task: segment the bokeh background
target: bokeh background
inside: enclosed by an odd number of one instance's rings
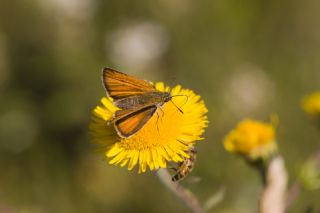
[[[199,0],[112,1],[98,0],[0,0],[0,208],[0,212],[182,212],[189,211],[173,195],[164,188],[153,173],[139,175],[121,168],[108,165],[101,154],[95,153],[95,146],[90,143],[88,128],[92,110],[105,94],[100,78],[102,67],[108,66],[148,80],[163,81],[172,86],[179,83],[187,88],[191,88],[201,95],[208,107],[210,124],[205,134],[206,140],[198,144],[198,160],[192,176],[201,178],[201,182],[193,183],[187,179],[183,183],[197,195],[202,203],[221,188],[225,189],[225,197],[209,212],[255,212],[261,187],[259,175],[251,169],[239,158],[225,152],[222,145],[223,136],[240,120],[248,117],[269,122],[271,113],[277,113],[280,120],[277,137],[292,183],[302,163],[319,146],[320,132],[314,121],[301,110],[301,96],[320,88],[320,2],[316,0],[272,0],[268,1],[246,0]],[[309,192],[303,191],[299,199],[291,208],[291,212],[302,212],[308,205],[320,210],[320,191]]]

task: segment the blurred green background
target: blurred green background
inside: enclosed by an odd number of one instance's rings
[[[108,165],[102,155],[96,154],[94,145],[90,144],[88,128],[92,110],[105,94],[100,78],[102,67],[108,66],[142,78],[154,81],[163,81],[172,86],[179,83],[187,88],[191,88],[201,95],[208,107],[210,124],[205,134],[206,140],[198,144],[198,160],[192,175],[201,178],[200,183],[189,183],[187,178],[183,183],[197,195],[202,203],[221,188],[225,187],[225,198],[209,212],[255,212],[261,186],[258,174],[247,166],[241,159],[225,152],[222,145],[223,136],[240,120],[247,117],[269,121],[270,114],[277,113],[280,119],[277,135],[281,153],[285,156],[291,184],[295,179],[298,169],[307,157],[319,146],[320,130],[316,128],[315,121],[301,111],[300,100],[303,95],[320,88],[320,2],[316,0],[284,0],[280,1],[234,0],[173,0],[137,1],[125,0],[119,1],[91,0],[0,0],[0,9],[0,212],[180,212],[189,211],[171,193],[166,190],[151,172],[141,175],[121,168]],[[299,199],[291,208],[291,212],[302,212],[309,205],[319,210],[320,191],[308,192],[303,191]]]

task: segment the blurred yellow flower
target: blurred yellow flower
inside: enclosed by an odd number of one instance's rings
[[[183,115],[171,102],[164,103],[162,110],[158,109],[151,119],[136,133],[128,138],[120,138],[115,132],[113,125],[108,126],[107,123],[112,118],[114,113],[117,109],[112,103],[112,99],[104,97],[101,101],[103,106],[97,106],[93,111],[93,117],[90,128],[94,141],[105,146],[105,154],[107,158],[111,158],[109,163],[115,165],[119,165],[123,167],[128,164],[128,170],[132,170],[138,163],[139,167],[139,173],[146,171],[148,166],[150,170],[162,168],[166,168],[168,162],[180,162],[189,157],[188,153],[189,149],[197,140],[204,139],[201,137],[208,122],[206,114],[207,109],[200,96],[195,94],[192,90],[182,89],[180,85],[176,86],[171,90],[161,82],[155,84],[156,90],[170,92],[172,96],[177,95],[186,95],[188,99],[184,96],[178,96],[173,98],[173,102],[183,111]]]
[[[230,152],[239,154],[245,157],[250,160],[255,160],[259,158],[268,158],[277,151],[277,146],[275,136],[275,127],[271,124],[261,122],[248,119],[245,119],[239,123],[235,129],[228,133],[224,140],[224,146],[226,150]]]
[[[303,98],[302,102],[302,106],[305,111],[306,112],[311,115],[314,116],[320,116],[320,91],[316,92],[315,92]]]

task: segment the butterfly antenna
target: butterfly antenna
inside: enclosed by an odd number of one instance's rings
[[[175,97],[182,96],[187,98],[188,100],[188,96],[183,94],[178,94],[180,95],[174,95],[170,97]]]
[[[183,111],[171,100],[170,100],[177,109],[183,114]]]
[[[173,95],[175,96],[171,96],[171,98],[181,96],[186,97],[186,100],[181,107],[185,105],[187,102],[189,98],[187,95]]]
[[[186,97],[186,100],[180,107],[184,106],[187,102],[189,97],[186,95],[173,95],[175,96],[171,96],[171,98],[181,96]],[[176,106],[179,111],[183,114],[183,111],[171,100],[172,103]]]

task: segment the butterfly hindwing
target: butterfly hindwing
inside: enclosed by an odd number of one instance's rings
[[[146,81],[139,79],[109,68],[104,68],[103,71],[103,75],[102,77],[103,83],[107,92],[109,96],[116,100],[136,95],[140,95],[145,93],[147,92],[151,92],[156,91],[156,90],[152,84]]]
[[[119,135],[126,138],[134,134],[138,131],[148,122],[155,112],[156,112],[157,108],[156,106],[147,106],[149,107],[142,108],[135,111],[133,110],[118,110],[115,115],[114,121],[115,127]]]

